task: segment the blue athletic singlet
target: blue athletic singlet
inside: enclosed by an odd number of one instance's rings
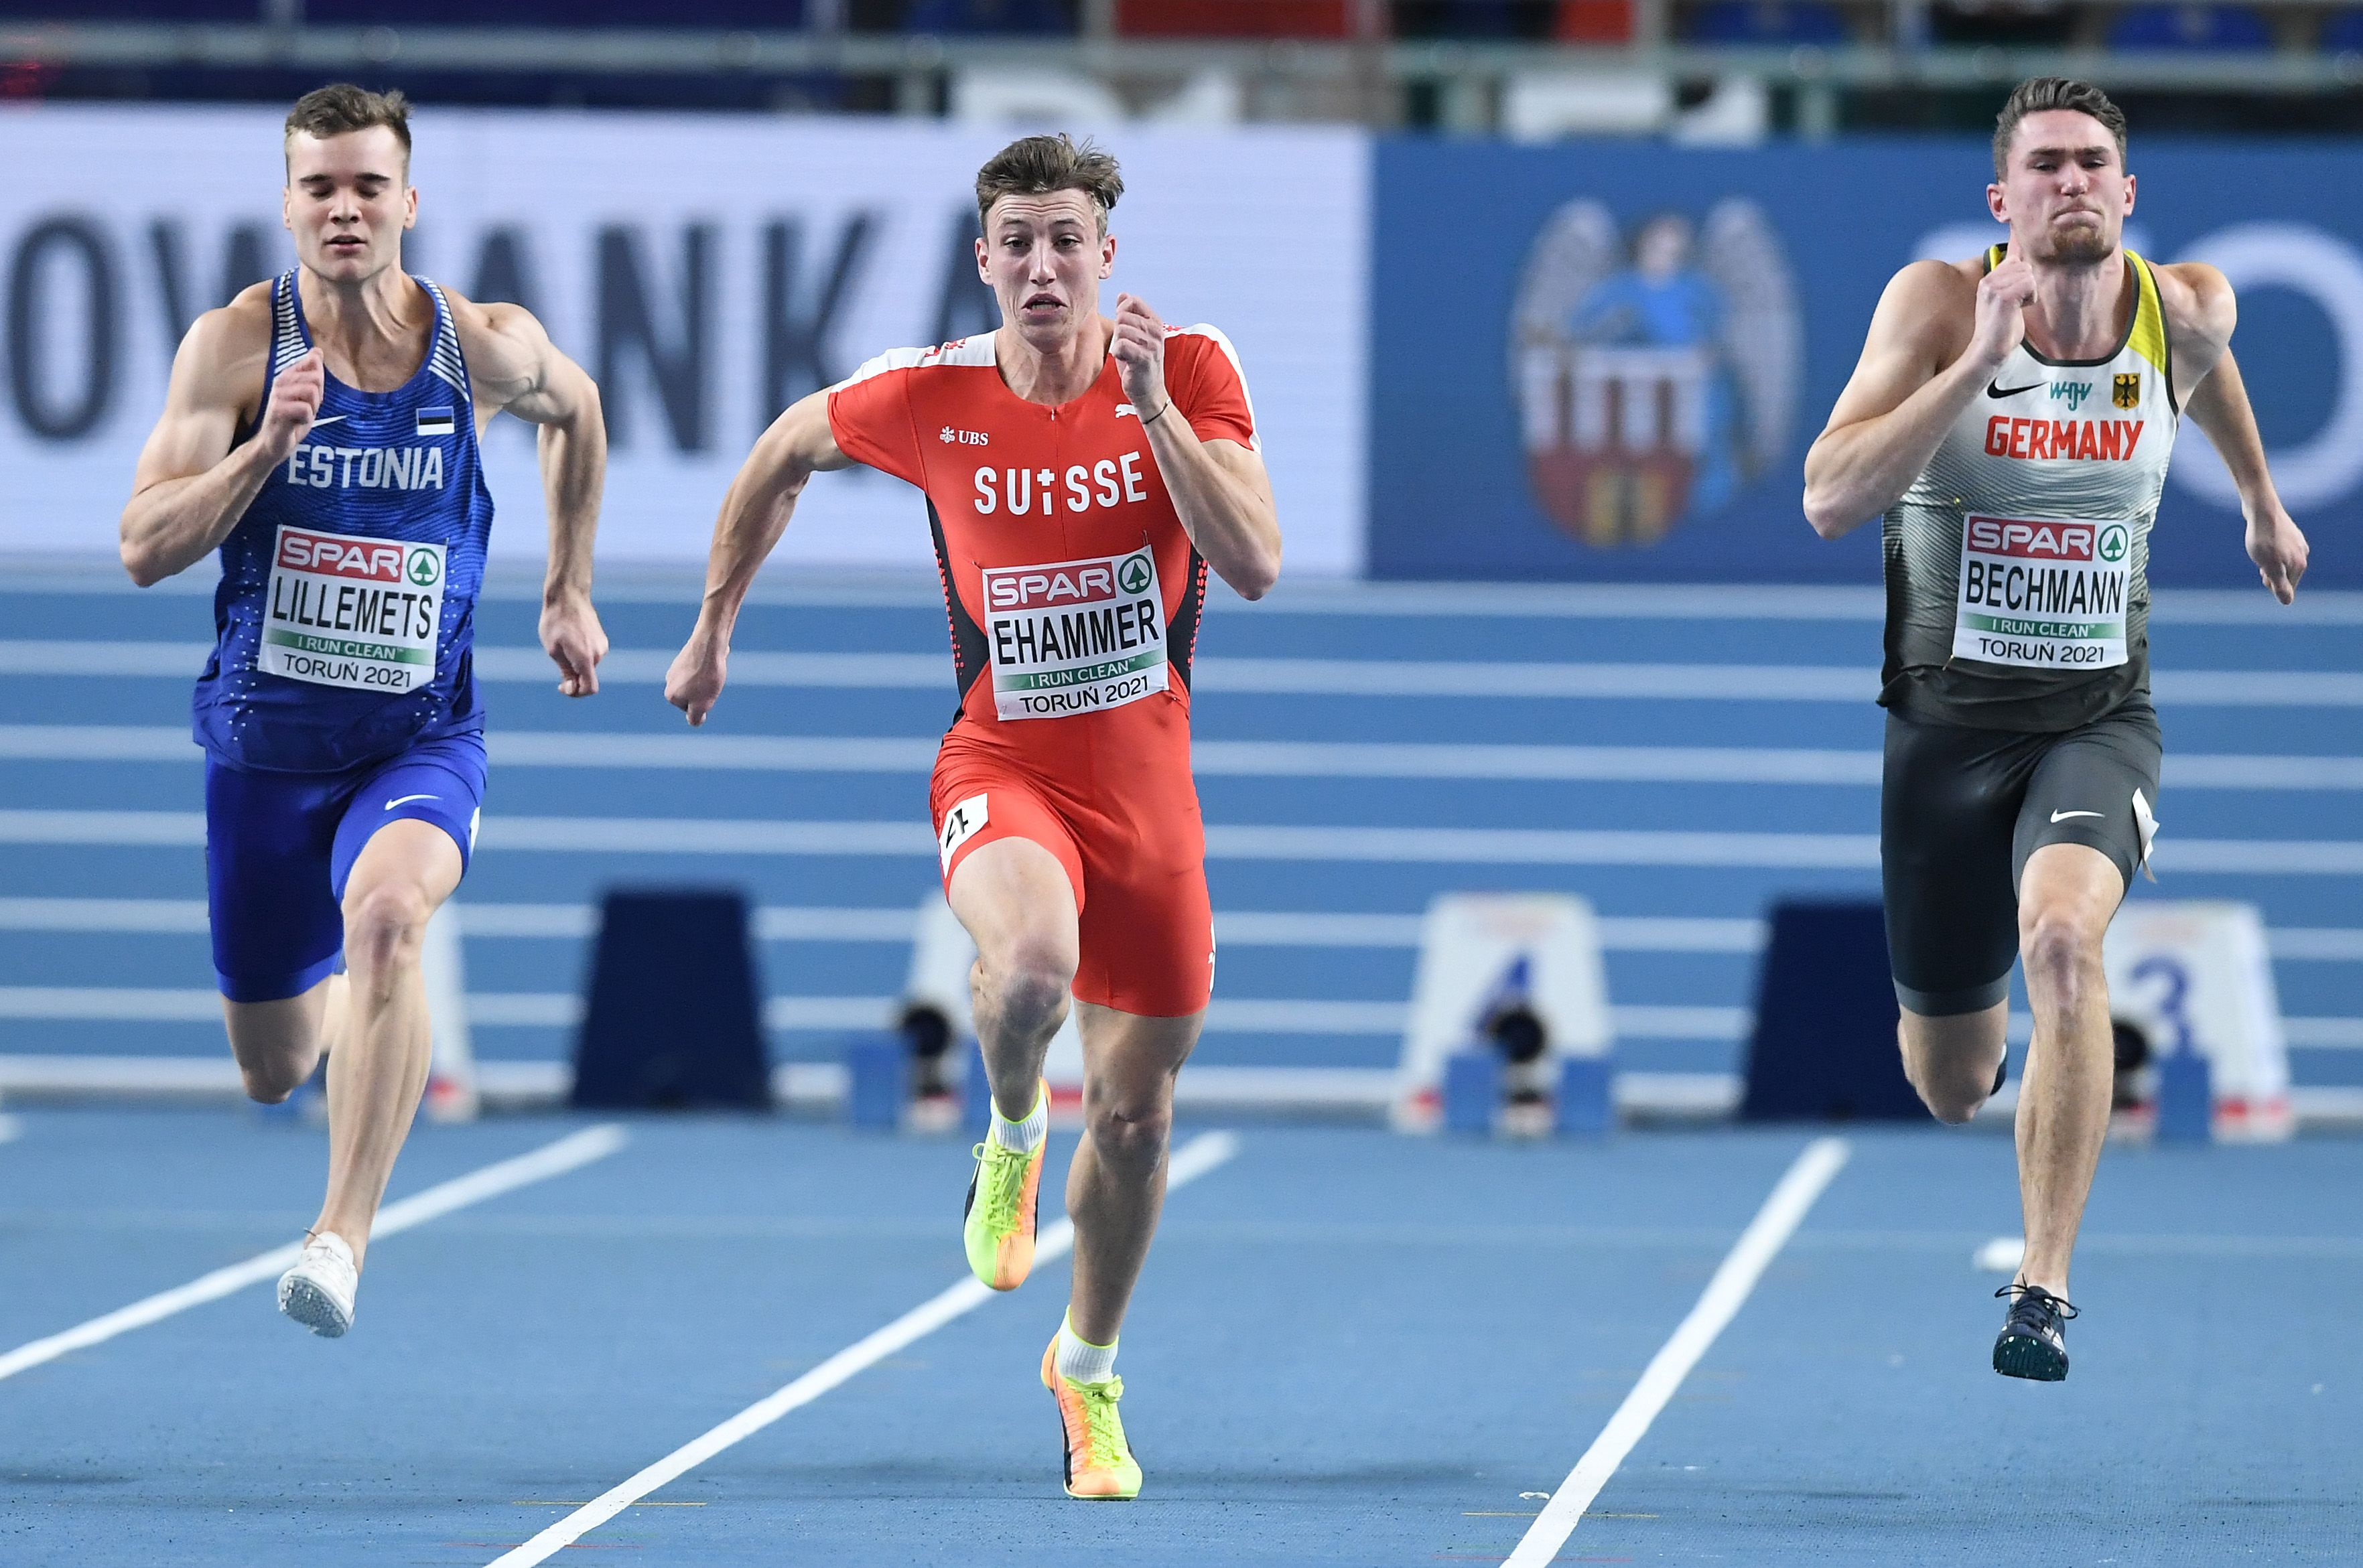
[[[216,596],[216,645],[193,701],[194,736],[213,756],[236,767],[269,771],[333,773],[385,757],[418,742],[482,730],[482,704],[471,673],[472,619],[494,508],[482,472],[470,383],[448,303],[436,284],[420,279],[436,313],[429,353],[407,383],[392,392],[363,392],[327,377],[319,414],[301,446],[273,471],[220,550],[222,576]],[[292,270],[272,283],[272,343],[263,405],[277,374],[313,346]]]

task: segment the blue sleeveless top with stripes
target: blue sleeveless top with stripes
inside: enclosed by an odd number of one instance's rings
[[[482,729],[483,706],[471,672],[473,617],[494,510],[482,470],[470,382],[448,302],[436,284],[420,278],[436,313],[429,353],[409,381],[392,392],[363,392],[327,377],[318,415],[301,446],[276,467],[219,551],[223,574],[216,595],[216,648],[194,693],[194,736],[213,756],[236,767],[271,771],[331,772],[382,759],[418,741]],[[272,347],[263,392],[313,345],[292,270],[272,282]]]

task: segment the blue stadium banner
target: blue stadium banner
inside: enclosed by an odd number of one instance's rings
[[[1876,582],[1880,573],[1875,524],[1834,545],[1814,537],[1801,514],[1802,459],[1855,363],[1873,306],[1892,273],[1915,257],[1968,258],[2005,234],[1986,214],[1987,145],[1969,139],[1875,140],[1734,152],[1594,141],[1538,148],[1391,138],[1376,148],[1370,370],[1370,575],[1388,579]],[[2139,185],[2126,241],[2153,260],[2204,260],[2223,268],[2241,296],[2236,349],[2285,502],[2315,544],[2314,584],[2363,586],[2363,557],[2341,547],[2363,524],[2363,208],[2324,201],[2326,191],[2363,189],[2363,151],[2295,143],[2144,143],[2136,135],[2131,162]],[[2172,586],[2254,587],[2232,484],[2196,426],[2182,432],[2151,548],[2152,580]]]

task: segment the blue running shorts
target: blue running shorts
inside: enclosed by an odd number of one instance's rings
[[[442,826],[459,846],[464,870],[471,856],[488,769],[482,734],[470,733],[425,741],[391,758],[334,774],[272,773],[238,769],[209,756],[206,765],[207,868],[212,945],[220,993],[232,1002],[267,1001],[299,996],[340,968],[343,929],[340,901],[350,871],[372,835],[388,822],[404,818]]]

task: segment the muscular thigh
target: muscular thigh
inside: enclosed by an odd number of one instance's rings
[[[2004,999],[2018,944],[2013,842],[2040,737],[1919,723],[1891,714],[1887,725],[1881,801],[1882,889],[1892,975],[1903,1010],[1926,1018],[1982,1012]]]

